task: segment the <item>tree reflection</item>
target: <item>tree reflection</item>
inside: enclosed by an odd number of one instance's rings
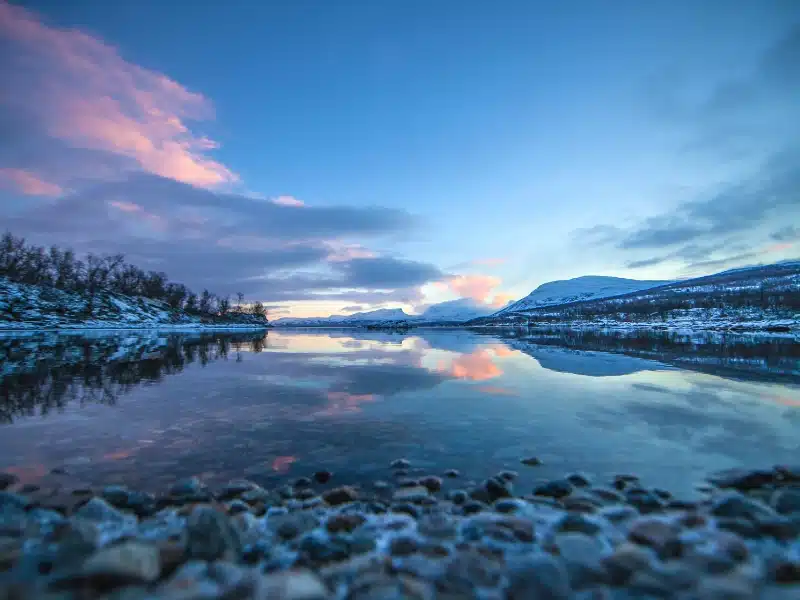
[[[265,333],[252,334],[215,332],[199,334],[150,334],[140,337],[127,332],[116,336],[88,337],[68,335],[44,334],[14,338],[0,338],[0,422],[9,423],[22,416],[46,415],[52,411],[64,409],[69,403],[114,405],[117,399],[139,385],[161,381],[166,377],[182,372],[189,364],[198,363],[203,366],[218,360],[227,360],[233,347],[239,361],[243,351],[262,352],[265,344]]]

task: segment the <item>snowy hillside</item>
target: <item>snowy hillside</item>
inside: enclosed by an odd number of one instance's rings
[[[567,326],[573,328],[587,327],[716,330],[790,332],[800,331],[800,262],[795,261],[732,270],[706,276],[659,285],[631,292],[602,297],[572,299],[556,304],[535,304],[513,310],[506,309],[488,318],[475,320],[470,325],[526,326],[530,327]]]
[[[174,327],[181,328],[211,328],[266,327],[266,318],[231,312],[224,316],[216,315],[197,315],[174,309],[164,302],[148,298],[131,296],[108,292],[99,292],[90,298],[85,294],[56,289],[52,287],[11,282],[6,278],[0,276],[0,330],[25,329],[142,328]]]
[[[549,282],[541,285],[527,296],[497,312],[495,316],[500,316],[541,307],[554,306],[573,302],[611,297],[639,291],[671,283],[670,281],[648,281],[602,276],[583,276],[572,279]]]

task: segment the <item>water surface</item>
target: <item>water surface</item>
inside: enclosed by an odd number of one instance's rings
[[[793,339],[746,336],[645,334],[617,335],[596,332],[536,334],[432,330],[414,330],[406,334],[350,330],[272,330],[267,334],[171,334],[95,333],[90,336],[45,334],[0,337],[0,470],[13,471],[29,482],[50,482],[61,477],[89,484],[126,483],[156,490],[179,477],[196,475],[211,483],[242,476],[267,484],[324,469],[334,470],[338,482],[358,483],[389,476],[386,466],[392,458],[408,457],[420,471],[437,473],[455,467],[469,480],[506,467],[521,471],[520,487],[578,470],[600,479],[622,472],[635,472],[651,483],[688,493],[707,471],[736,466],[760,466],[797,461],[800,444],[800,345]],[[535,455],[545,462],[541,468],[522,467],[519,458]],[[66,469],[68,476],[50,474],[53,468]]]

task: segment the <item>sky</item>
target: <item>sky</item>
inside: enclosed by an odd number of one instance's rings
[[[311,316],[398,306],[415,313],[432,303],[461,298],[500,307],[545,282],[591,274],[646,279],[677,279],[800,256],[800,3],[793,0],[628,1],[444,0],[203,2],[188,11],[186,3],[149,0],[45,0],[0,2],[0,226],[37,243],[71,246],[79,252],[124,253],[130,261],[196,288],[266,302],[273,316]]]

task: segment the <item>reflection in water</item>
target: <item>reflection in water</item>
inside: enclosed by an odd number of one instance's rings
[[[264,346],[264,334],[249,335],[216,333],[191,335],[152,335],[139,337],[126,334],[87,337],[48,333],[39,335],[0,338],[0,422],[10,422],[17,416],[45,415],[54,409],[63,409],[68,402],[114,404],[118,398],[140,384],[159,382],[166,376],[180,373],[187,366],[197,362],[204,366],[214,360],[227,359],[232,349],[240,360],[243,347],[252,352],[260,352]]]
[[[371,331],[271,331],[267,334],[123,334],[90,336],[42,334],[0,338],[0,414],[7,424],[0,426],[0,469],[15,471],[26,481],[46,478],[51,468],[64,466],[76,477],[89,482],[122,482],[154,488],[180,476],[196,475],[212,481],[244,476],[266,483],[325,467],[336,472],[340,483],[382,476],[389,460],[406,455],[424,469],[454,468],[478,476],[493,468],[516,468],[520,457],[533,453],[545,459],[546,467],[523,471],[521,485],[576,469],[603,476],[617,471],[658,472],[660,484],[682,490],[708,469],[790,462],[800,448],[800,348],[792,339],[735,336],[612,335],[595,332],[565,332],[534,336],[526,332],[480,334],[464,331],[415,331],[413,336]]]

